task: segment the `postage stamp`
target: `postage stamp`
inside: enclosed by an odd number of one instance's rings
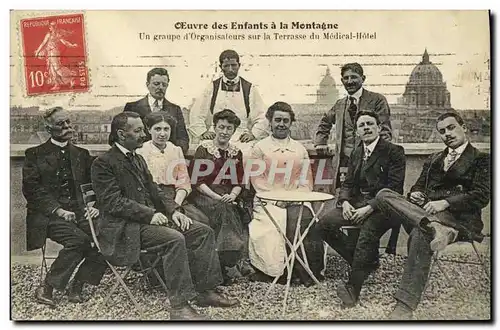
[[[23,47],[25,83],[28,96],[66,92],[84,92],[89,90],[89,84],[85,35],[84,14],[71,14],[27,19],[21,20],[21,35]]]

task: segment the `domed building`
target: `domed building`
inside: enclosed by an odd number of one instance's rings
[[[442,74],[435,64],[430,61],[427,49],[425,49],[422,60],[412,71],[404,92],[402,98],[397,102],[406,106],[410,109],[421,109],[436,110],[451,109],[450,97],[450,93],[447,89],[446,84],[443,80]]]
[[[319,85],[319,89],[317,91],[317,97],[316,104],[326,104],[333,105],[337,100],[339,95],[334,78],[330,75],[330,69],[327,67],[325,75],[321,81]]]

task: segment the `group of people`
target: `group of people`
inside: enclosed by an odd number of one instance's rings
[[[313,191],[314,183],[307,150],[301,143],[290,137],[290,129],[296,118],[292,107],[283,101],[276,102],[266,109],[254,86],[238,75],[240,61],[236,51],[226,50],[219,57],[223,77],[215,80],[195,103],[190,113],[190,126],[187,130],[180,108],[165,98],[169,78],[167,70],[155,67],[147,75],[148,96],[138,101],[126,104],[123,112],[113,117],[109,139],[110,150],[94,159],[88,151],[71,143],[73,132],[67,111],[59,107],[46,111],[44,121],[51,138],[40,146],[27,149],[23,175],[23,192],[28,202],[27,241],[29,250],[41,248],[48,237],[63,246],[41,286],[34,292],[37,302],[54,306],[53,289],[64,291],[76,267],[84,259],[68,289],[69,302],[83,302],[83,283],[98,285],[106,269],[104,258],[116,266],[137,264],[142,250],[157,251],[163,257],[158,269],[166,284],[172,319],[205,319],[190,305],[228,307],[239,305],[239,300],[222,296],[215,287],[234,283],[236,272],[255,281],[272,281],[275,277],[286,278],[285,261],[288,247],[269,218],[270,214],[288,238],[293,241],[299,213],[303,216],[301,233],[315,214],[320,219],[310,229],[304,241],[304,249],[311,272],[320,280],[324,278],[326,241],[351,267],[349,282],[337,286],[337,294],[345,306],[356,306],[364,280],[378,268],[379,240],[388,229],[403,226],[410,236],[407,261],[391,318],[409,319],[417,307],[427,279],[433,252],[442,250],[452,242],[482,234],[481,209],[488,204],[490,196],[490,156],[480,152],[467,141],[465,123],[457,113],[446,113],[437,118],[436,128],[446,146],[444,150],[430,156],[408,196],[403,196],[406,163],[403,147],[391,143],[390,109],[384,96],[362,88],[365,78],[361,64],[350,63],[341,67],[341,80],[347,92],[320,121],[315,138],[316,151],[327,158],[330,130],[336,126],[336,143],[333,191],[337,191],[334,201],[318,215],[314,206],[267,201],[265,210],[257,193],[271,191]],[[97,198],[95,207],[85,208],[79,186],[91,182]],[[292,273],[293,282],[308,285],[314,283],[302,265],[296,264]],[[101,254],[92,247],[87,216],[95,219]],[[192,160],[185,160],[191,138],[200,140]],[[360,229],[343,234],[343,225],[356,226]],[[342,168],[346,179],[340,180]]]

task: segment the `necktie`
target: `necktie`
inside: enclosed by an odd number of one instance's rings
[[[445,171],[448,171],[449,169],[453,164],[456,160],[458,156],[458,153],[454,150],[452,150],[448,155],[448,161],[447,165],[445,169]]]
[[[370,150],[368,148],[364,148],[364,155],[363,160],[366,161],[367,161],[371,154]]]
[[[129,151],[126,155],[128,159],[135,168],[140,172],[141,172],[140,166],[137,157],[134,153],[130,152]]]
[[[158,100],[155,100],[154,104],[153,105],[153,111],[159,111],[160,109],[159,103]]]
[[[348,112],[350,116],[352,122],[354,122],[356,113],[358,108],[355,102],[355,98],[351,96],[349,98],[350,102],[349,109],[348,107]]]

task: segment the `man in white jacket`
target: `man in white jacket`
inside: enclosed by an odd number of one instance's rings
[[[231,142],[235,143],[244,153],[248,153],[255,142],[251,142],[269,136],[268,123],[265,117],[266,108],[260,95],[254,85],[238,75],[240,64],[238,53],[233,50],[224,50],[219,57],[219,61],[223,76],[213,81],[205,90],[202,96],[197,99],[190,111],[190,122],[189,131],[194,141],[213,139],[215,135],[212,124],[212,118],[213,114],[226,109],[234,111],[241,121],[241,125],[234,134]]]

